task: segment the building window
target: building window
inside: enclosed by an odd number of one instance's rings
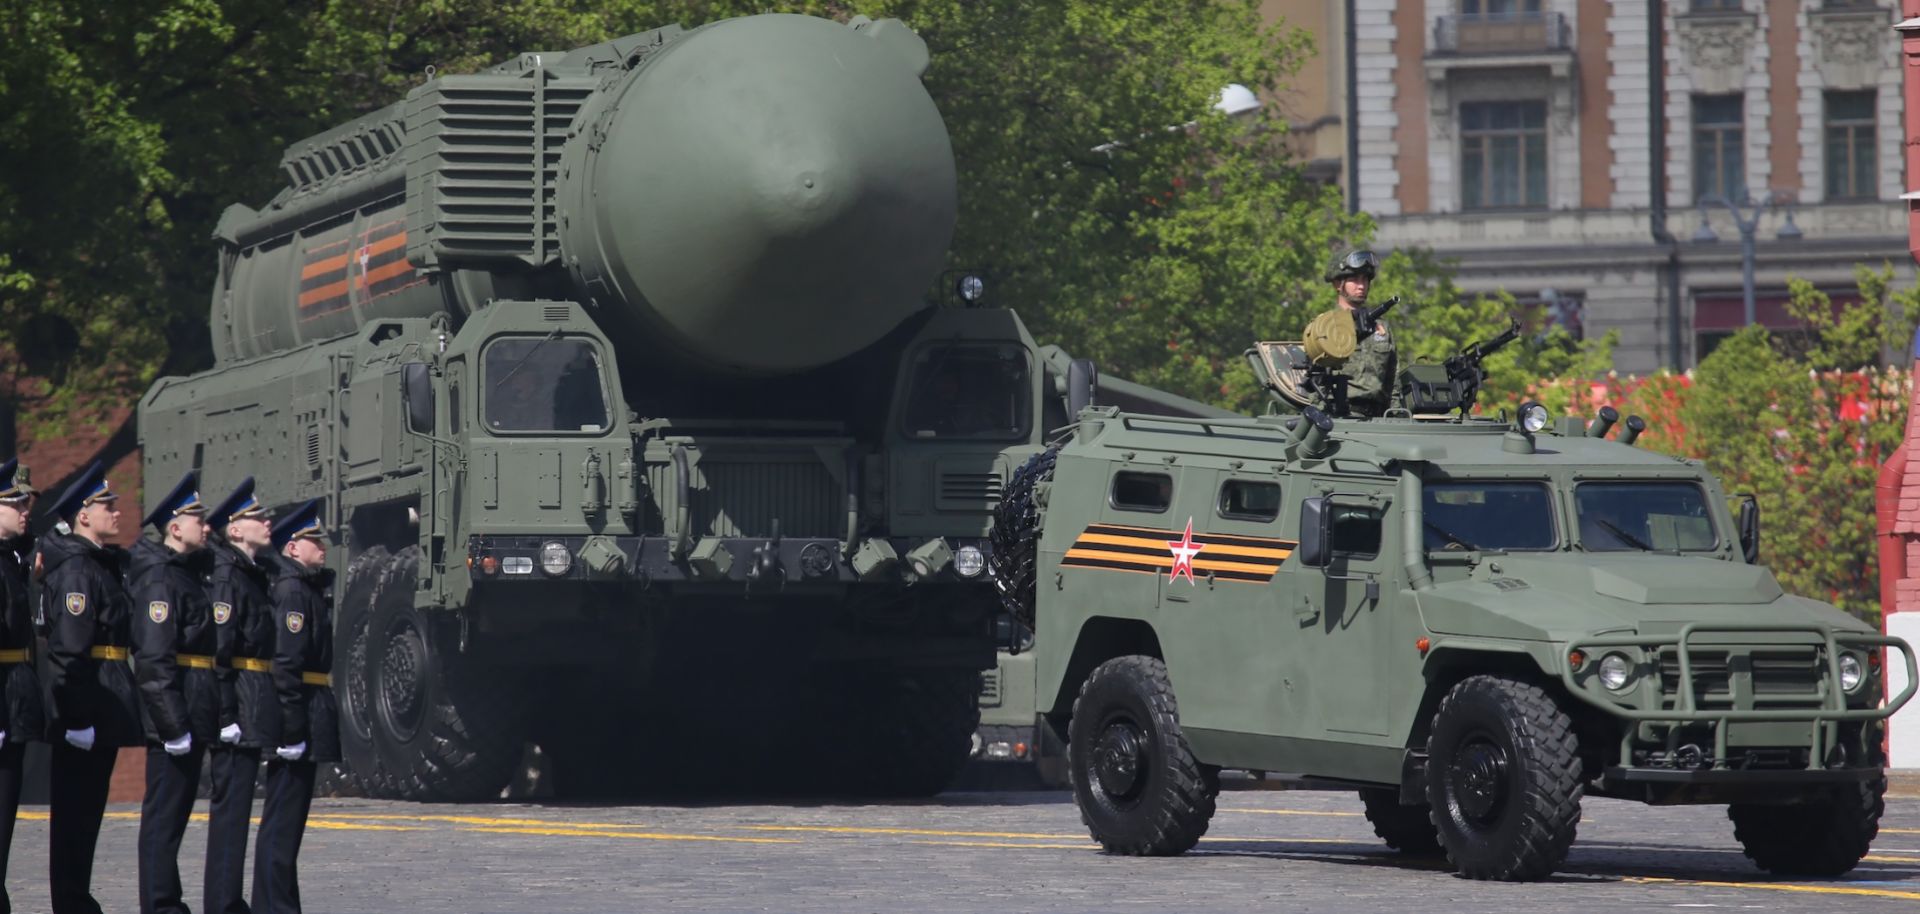
[[[1470,17],[1487,17],[1508,16],[1521,13],[1539,13],[1542,7],[1541,0],[1461,0],[1461,14]]]
[[[1694,96],[1693,101],[1695,200],[1719,198],[1738,203],[1745,199],[1743,96],[1735,94],[1720,96]]]
[[[1694,12],[1707,12],[1738,11],[1744,8],[1741,0],[1692,0],[1690,9]]]
[[[1825,93],[1826,195],[1828,199],[1869,199],[1877,196],[1876,120],[1875,116],[1876,94],[1873,90],[1860,91],[1830,91]]]
[[[1545,101],[1519,101],[1515,102],[1474,102],[1461,104],[1462,190],[1463,209],[1542,207],[1547,205],[1547,151],[1546,106]]]

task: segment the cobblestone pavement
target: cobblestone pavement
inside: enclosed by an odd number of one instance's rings
[[[1773,880],[1747,865],[1721,807],[1658,808],[1590,799],[1569,864],[1555,880],[1527,885],[1474,883],[1392,853],[1375,840],[1352,794],[1264,791],[1225,792],[1208,836],[1195,852],[1170,860],[1108,857],[1091,845],[1066,792],[949,793],[932,801],[883,805],[734,802],[691,805],[567,805],[510,803],[440,807],[364,800],[317,800],[301,860],[302,892],[308,912],[650,912],[670,910],[755,911],[1393,911],[1416,905],[1423,911],[1635,911],[1682,908],[1810,911],[1920,910],[1920,798],[1892,799],[1873,855],[1845,880],[1797,883]],[[95,894],[109,911],[135,911],[137,808],[116,805],[109,812],[96,859]],[[23,808],[6,882],[17,911],[46,911],[46,808]],[[204,821],[190,829],[181,855],[190,904],[198,912]]]

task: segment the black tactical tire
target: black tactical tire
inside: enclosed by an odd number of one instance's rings
[[[1444,698],[1436,714],[1428,745],[1428,799],[1441,844],[1460,875],[1481,880],[1528,881],[1546,877],[1563,863],[1577,834],[1584,783],[1572,722],[1551,697],[1536,685],[1496,676],[1475,676],[1458,683]]]
[[[1431,811],[1427,804],[1402,805],[1397,788],[1367,788],[1359,791],[1367,818],[1377,835],[1390,848],[1412,856],[1438,856],[1444,853],[1439,841],[1438,830],[1431,817]]]
[[[1040,512],[1034,498],[1036,484],[1051,480],[1059,448],[1048,448],[1030,458],[1013,473],[995,510],[989,541],[990,549],[989,570],[1004,610],[1030,630],[1034,630]]]
[[[372,748],[370,766],[355,758],[353,767],[371,797],[434,802],[469,802],[499,798],[521,758],[526,701],[518,679],[499,670],[448,661],[456,634],[448,620],[429,617],[413,606],[420,559],[418,547],[409,547],[392,556],[375,595],[369,621],[363,667]]]
[[[851,766],[850,770],[861,769],[857,782],[848,785],[852,792],[876,796],[903,798],[932,796],[946,789],[958,776],[970,756],[972,738],[979,725],[979,675],[972,671],[935,670],[905,674],[881,682],[869,699],[872,703],[863,756],[868,764]]]
[[[1777,876],[1829,878],[1849,873],[1868,852],[1885,808],[1886,778],[1841,788],[1819,801],[1790,805],[1732,804],[1727,811],[1737,839],[1757,866]]]
[[[348,566],[344,585],[340,591],[336,609],[334,678],[343,758],[338,767],[342,776],[352,780],[356,791],[364,793],[367,786],[355,772],[374,770],[376,757],[373,746],[366,670],[367,630],[379,585],[392,558],[384,546],[374,546],[356,557]]]
[[[1073,791],[1082,819],[1092,835],[1108,852],[1136,856],[1171,856],[1193,848],[1208,829],[1219,787],[1217,769],[1201,764],[1193,755],[1180,726],[1176,702],[1164,663],[1155,657],[1135,655],[1112,659],[1095,668],[1084,683],[1073,707],[1068,749]]]

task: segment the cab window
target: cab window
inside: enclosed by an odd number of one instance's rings
[[[1488,481],[1431,482],[1423,488],[1424,546],[1427,550],[1551,550],[1559,543],[1550,490],[1540,482]]]
[[[1709,551],[1718,547],[1718,539],[1706,496],[1698,484],[1685,481],[1584,482],[1575,488],[1575,502],[1582,545],[1590,551]]]
[[[548,337],[498,339],[487,348],[483,361],[483,412],[488,429],[496,432],[603,433],[609,426],[605,379],[597,349],[587,340]]]
[[[917,438],[946,438],[1004,440],[1022,440],[1030,436],[1032,395],[1026,353],[1020,346],[959,344],[924,348],[915,358],[903,420],[905,434]]]
[[[1375,558],[1380,554],[1385,514],[1381,509],[1354,505],[1332,504],[1328,510],[1332,511],[1330,549],[1334,554],[1363,559]]]
[[[1232,479],[1225,482],[1221,488],[1218,509],[1221,517],[1231,519],[1268,522],[1278,519],[1281,501],[1281,488],[1278,483],[1261,481]]]
[[[1172,481],[1170,476],[1164,474],[1123,471],[1115,475],[1110,498],[1112,506],[1118,509],[1131,511],[1164,512],[1171,505]]]

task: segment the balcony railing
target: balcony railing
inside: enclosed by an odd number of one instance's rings
[[[1444,15],[1436,23],[1434,51],[1439,54],[1464,55],[1516,54],[1558,52],[1571,50],[1571,32],[1565,16],[1556,12],[1529,11],[1521,12]]]

